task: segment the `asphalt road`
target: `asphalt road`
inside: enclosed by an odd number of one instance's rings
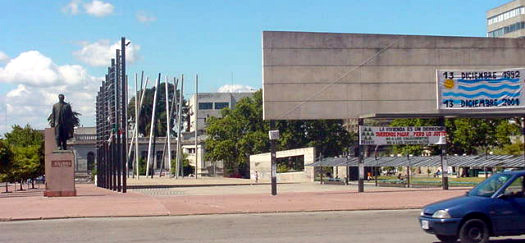
[[[416,219],[419,214],[419,210],[401,210],[397,211],[369,211],[263,214],[213,215],[161,217],[113,218],[95,218],[25,221],[0,222],[0,242],[143,242],[147,241],[162,242],[267,242],[316,242],[364,242],[368,243],[383,242],[415,243],[430,242],[437,242],[436,238],[420,230]],[[496,243],[508,243],[525,242],[525,237],[507,237],[492,240]]]

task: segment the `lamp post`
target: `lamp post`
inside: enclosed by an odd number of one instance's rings
[[[279,130],[270,130],[269,132],[269,136],[271,148],[271,194],[273,195],[277,195],[276,176],[276,156],[275,145],[275,141],[279,139]],[[273,128],[273,121],[272,120],[269,127]]]

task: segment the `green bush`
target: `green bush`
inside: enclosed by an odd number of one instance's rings
[[[183,156],[182,160],[183,162],[183,168],[184,176],[185,176],[196,173],[195,172],[195,167],[190,165],[190,162],[188,158],[187,160],[188,154],[184,153]],[[172,175],[175,175],[177,170],[176,167],[176,159],[172,159],[171,162],[171,167],[173,168]]]

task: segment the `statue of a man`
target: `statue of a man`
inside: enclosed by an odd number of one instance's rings
[[[51,117],[50,122],[51,127],[55,127],[55,137],[58,150],[67,150],[67,140],[73,136],[73,113],[71,107],[68,103],[64,102],[64,95],[59,93],[58,99],[59,97],[59,102],[53,105]]]

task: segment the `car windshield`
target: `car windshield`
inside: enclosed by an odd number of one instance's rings
[[[495,174],[484,181],[482,182],[470,191],[468,195],[471,196],[490,197],[507,182],[512,176],[507,174]]]

